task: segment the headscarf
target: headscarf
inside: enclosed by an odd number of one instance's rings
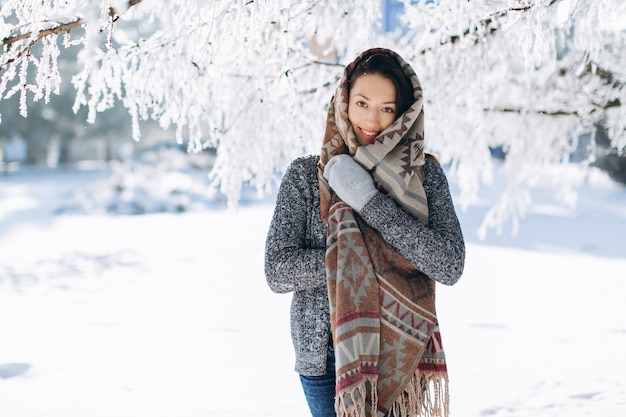
[[[339,417],[382,416],[392,409],[395,416],[410,415],[447,416],[448,410],[447,369],[435,309],[435,283],[406,260],[356,213],[335,195],[322,174],[325,165],[334,155],[348,153],[371,173],[378,188],[419,221],[428,226],[428,206],[423,184],[423,164],[424,116],[422,106],[422,89],[412,68],[393,51],[377,48],[364,52],[346,68],[329,107],[318,171],[320,190],[321,215],[328,228],[326,259],[330,313],[336,364],[336,410]],[[359,62],[379,53],[387,54],[397,60],[412,84],[415,102],[369,145],[359,146],[347,116],[350,76]]]
[[[427,224],[428,210],[425,192],[422,185],[423,177],[421,168],[424,164],[424,128],[423,95],[421,85],[412,67],[393,51],[380,48],[374,48],[364,52],[345,68],[337,89],[329,105],[323,142],[318,169],[318,176],[320,183],[321,205],[322,218],[326,221],[330,202],[331,190],[323,176],[323,170],[326,164],[334,155],[349,153],[368,170],[372,170],[373,176],[379,187],[383,189],[407,211],[422,222]],[[375,139],[374,143],[360,147],[348,118],[349,88],[348,81],[358,63],[376,54],[387,54],[398,61],[400,66],[411,83],[413,89],[414,103]]]

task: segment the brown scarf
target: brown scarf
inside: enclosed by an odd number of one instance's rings
[[[391,409],[396,416],[407,415],[448,416],[447,369],[435,309],[435,283],[409,263],[373,229],[334,194],[322,174],[325,165],[333,155],[349,153],[371,173],[378,188],[394,199],[402,208],[424,224],[428,225],[428,206],[423,185],[423,148],[424,116],[422,106],[422,90],[416,74],[404,60],[392,51],[376,48],[364,52],[351,64],[347,66],[329,108],[318,172],[320,187],[321,216],[328,227],[326,259],[331,321],[336,359],[336,410],[339,417],[382,416]],[[374,53],[386,53],[396,58],[413,84],[415,103],[370,145],[359,147],[347,117],[349,91],[347,81],[356,64]]]

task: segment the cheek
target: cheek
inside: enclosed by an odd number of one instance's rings
[[[354,117],[355,119],[355,115],[354,106],[348,105],[347,111],[347,115],[350,122]]]
[[[384,120],[382,124],[383,124],[384,128],[383,130],[390,126],[395,120],[395,115],[391,113],[387,114],[386,115],[383,120]]]
[[[354,130],[359,122],[359,118],[360,119],[358,110],[352,109],[352,111],[351,111],[349,106],[347,113],[348,118],[348,122],[352,127]]]

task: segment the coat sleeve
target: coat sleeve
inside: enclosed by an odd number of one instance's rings
[[[389,197],[380,192],[366,204],[360,214],[364,221],[380,232],[384,239],[398,250],[400,254],[419,270],[438,282],[447,285],[453,285],[459,280],[463,272],[465,259],[465,244],[460,225],[453,204],[448,183],[442,168],[434,158],[428,157],[424,166],[425,176],[424,186],[428,200],[429,216],[429,223],[427,227],[407,213]]]
[[[275,209],[266,240],[265,255],[265,271],[266,279],[271,290],[280,293],[316,288],[326,284],[325,261],[325,237],[319,217],[319,201],[317,181],[316,160],[312,158],[298,158],[292,162],[286,170],[280,185]]]

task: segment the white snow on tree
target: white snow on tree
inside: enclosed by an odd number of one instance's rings
[[[76,0],[52,1],[7,0],[0,5],[0,36],[4,45],[0,59],[0,100],[19,95],[21,115],[27,117],[29,103],[58,94],[61,78],[70,78],[77,94],[73,110],[88,107],[87,122],[93,122],[100,113],[121,102],[131,115],[133,138],[140,141],[140,120],[154,119],[164,128],[175,127],[177,140],[193,152],[209,147],[217,149],[217,159],[209,176],[235,206],[245,183],[265,191],[292,157],[319,151],[326,107],[344,66],[366,47],[381,46],[394,49],[414,66],[425,89],[426,143],[460,183],[460,204],[471,204],[497,170],[507,175],[509,186],[486,217],[480,233],[511,223],[514,229],[532,204],[530,189],[540,176],[549,175],[555,180],[555,196],[563,204],[576,204],[564,173],[573,153],[584,147],[583,158],[577,162],[583,170],[596,156],[594,133],[602,130],[609,139],[608,147],[623,156],[626,147],[625,32],[626,1],[618,0],[448,0],[426,1],[403,0],[402,29],[390,34],[380,30],[381,3],[375,2],[312,0],[168,0]],[[61,75],[56,63],[61,48],[80,48],[78,73]],[[591,132],[592,141],[580,144],[578,139]],[[495,150],[505,156],[500,160],[492,158]]]

